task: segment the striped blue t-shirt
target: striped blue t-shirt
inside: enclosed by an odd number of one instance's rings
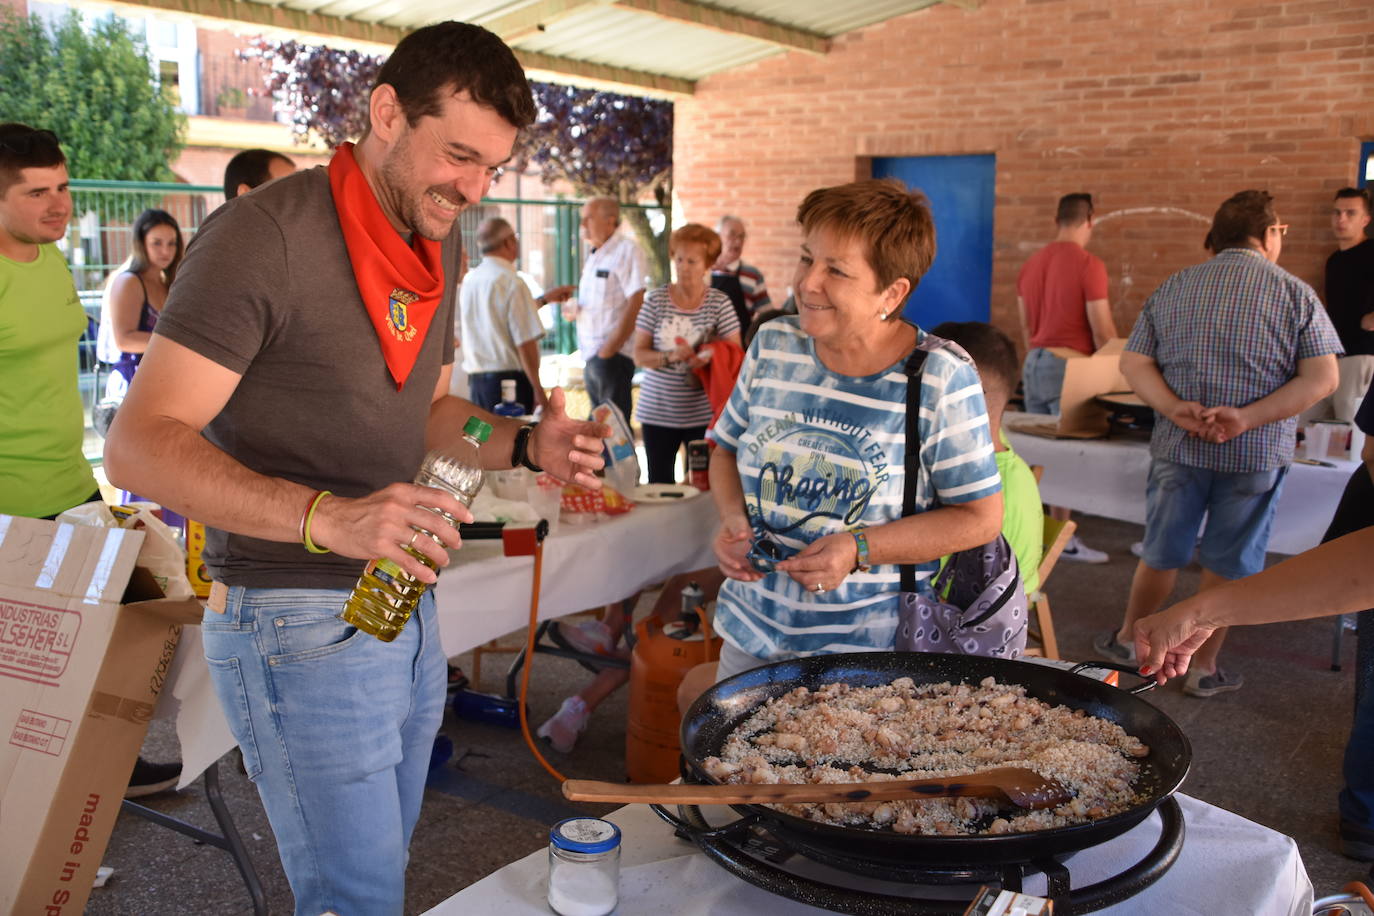
[[[812,338],[800,330],[797,317],[787,316],[764,324],[751,344],[732,395],[710,435],[724,449],[735,453],[750,522],[792,554],[821,536],[862,526],[873,527],[901,518],[904,470],[907,377],[903,359],[872,376],[850,377],[831,372],[817,358]],[[901,575],[896,564],[850,574],[841,586],[821,594],[811,593],[784,573],[775,572],[752,584],[728,579],[719,594],[715,627],[737,648],[765,661],[823,653],[892,649],[894,643]],[[920,392],[920,473],[916,494],[916,512],[928,510],[937,496],[943,504],[965,503],[995,494],[1001,489],[980,380],[968,356],[951,343],[928,354]],[[917,565],[917,587],[926,591],[938,559]]]

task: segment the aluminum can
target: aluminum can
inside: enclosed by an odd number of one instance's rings
[[[692,486],[704,491],[710,489],[709,474],[710,446],[707,440],[700,439],[687,442],[687,459],[688,481]]]

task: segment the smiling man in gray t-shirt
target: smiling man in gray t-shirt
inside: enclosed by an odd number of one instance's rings
[[[461,539],[423,506],[469,521],[467,509],[442,491],[409,484],[426,449],[452,445],[469,415],[481,415],[496,427],[480,456],[485,467],[544,464],[554,475],[596,487],[600,428],[567,419],[557,390],[539,427],[491,417],[447,393],[452,360],[453,285],[442,266],[457,262],[445,244],[460,211],[481,198],[534,112],[530,89],[514,56],[494,35],[478,27],[450,22],[419,30],[397,45],[368,101],[370,129],[357,145],[340,147],[329,167],[296,174],[228,204],[211,216],[191,246],[152,342],[107,440],[105,465],[111,480],[209,525],[206,561],[215,582],[204,624],[205,651],[215,687],[271,822],[299,913],[399,913],[403,905],[405,858],[444,701],[444,667],[431,592],[396,639],[386,644],[345,624],[337,615],[367,559],[386,558],[427,583],[435,574],[404,550],[410,544],[442,568]],[[423,526],[443,542],[414,536]]]

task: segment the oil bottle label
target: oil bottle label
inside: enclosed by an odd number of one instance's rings
[[[376,561],[371,571],[373,575],[388,585],[404,587],[408,585],[407,580],[411,577],[393,561],[382,557]]]

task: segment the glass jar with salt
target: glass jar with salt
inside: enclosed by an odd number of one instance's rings
[[[576,817],[560,821],[550,829],[548,903],[559,916],[606,916],[617,906],[621,833],[616,825],[598,818]]]

